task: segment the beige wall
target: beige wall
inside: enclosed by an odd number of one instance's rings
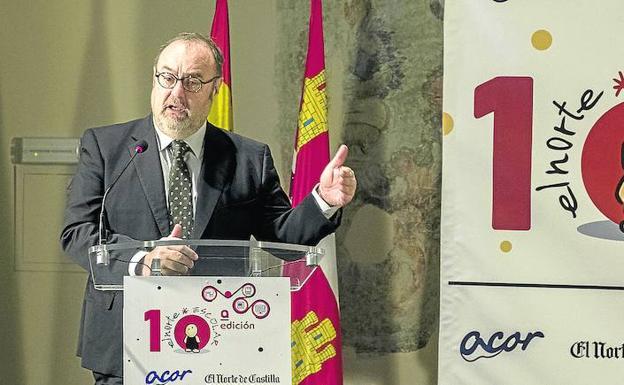
[[[0,383],[12,383],[28,385],[89,383],[91,374],[80,368],[75,352],[82,296],[86,273],[67,266],[56,241],[62,205],[62,179],[54,179],[47,188],[40,185],[31,200],[42,204],[29,210],[51,226],[44,234],[31,234],[30,242],[40,235],[44,241],[35,250],[44,250],[23,258],[39,257],[49,251],[48,260],[58,262],[60,271],[41,271],[37,267],[16,271],[14,231],[23,218],[16,218],[14,179],[19,172],[11,163],[9,150],[11,137],[77,137],[88,127],[133,119],[148,114],[152,59],[161,43],[179,31],[209,31],[214,6],[212,1],[200,0],[169,1],[153,0],[118,1],[108,0],[4,1],[0,15],[0,202],[4,214],[0,226],[1,261],[0,276],[0,344],[3,354],[0,363]],[[278,2],[267,0],[230,0],[230,9],[235,131],[270,144],[282,179],[287,181],[290,149],[295,126],[286,138],[278,128],[286,115],[290,119],[297,111],[298,95],[287,112],[280,107],[279,82],[280,55],[296,56],[302,49],[299,39],[278,48]],[[345,379],[347,384],[412,384],[417,377],[422,384],[435,382],[435,344],[429,344],[425,349],[409,353],[377,354],[357,354],[353,348],[345,347]],[[349,65],[338,55],[327,58],[331,71],[330,93],[332,128],[332,147],[336,148],[342,138],[343,104],[343,69]],[[297,95],[301,86],[295,82],[290,92]],[[342,6],[340,2],[334,2],[334,8]]]

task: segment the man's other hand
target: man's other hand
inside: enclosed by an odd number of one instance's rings
[[[186,275],[194,265],[194,261],[197,261],[198,255],[192,249],[187,246],[181,245],[172,245],[168,246],[160,246],[155,248],[144,257],[143,262],[142,275],[151,275],[151,265],[154,258],[160,258],[161,272],[164,275]],[[176,223],[170,235],[160,240],[172,240],[181,239],[182,233],[182,226]]]
[[[327,164],[320,177],[319,191],[318,192],[322,199],[328,204],[333,207],[342,207],[346,205],[352,200],[356,190],[357,181],[354,173],[352,169],[344,165],[346,159],[348,154],[348,148],[345,144],[341,145],[333,159]]]

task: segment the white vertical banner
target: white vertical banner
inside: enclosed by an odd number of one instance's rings
[[[439,365],[439,384],[612,384],[621,382],[624,354],[624,260],[624,151],[624,3],[620,0],[447,0],[445,4],[442,224],[441,229],[441,291]]]

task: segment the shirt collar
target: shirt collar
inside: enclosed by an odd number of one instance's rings
[[[203,150],[203,146],[206,129],[206,124],[204,124],[195,133],[188,137],[183,140],[185,141],[189,146],[196,157],[200,158],[202,154]],[[159,152],[165,150],[171,143],[174,139],[170,137],[160,130],[154,120],[154,126],[156,130],[159,148]]]

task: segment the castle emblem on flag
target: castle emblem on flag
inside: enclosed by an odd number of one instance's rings
[[[331,321],[327,318],[319,323],[318,316],[314,311],[309,311],[302,320],[296,320],[292,322],[291,330],[293,373],[292,380],[293,384],[299,384],[308,376],[320,371],[324,362],[336,356],[336,351],[334,347],[331,343],[336,337],[336,331]],[[311,330],[305,331],[313,326]]]
[[[297,150],[321,133],[328,132],[326,111],[327,111],[325,87],[326,87],[325,70],[323,70],[315,76],[311,78],[305,78],[304,87],[303,100],[299,117],[298,127]]]

